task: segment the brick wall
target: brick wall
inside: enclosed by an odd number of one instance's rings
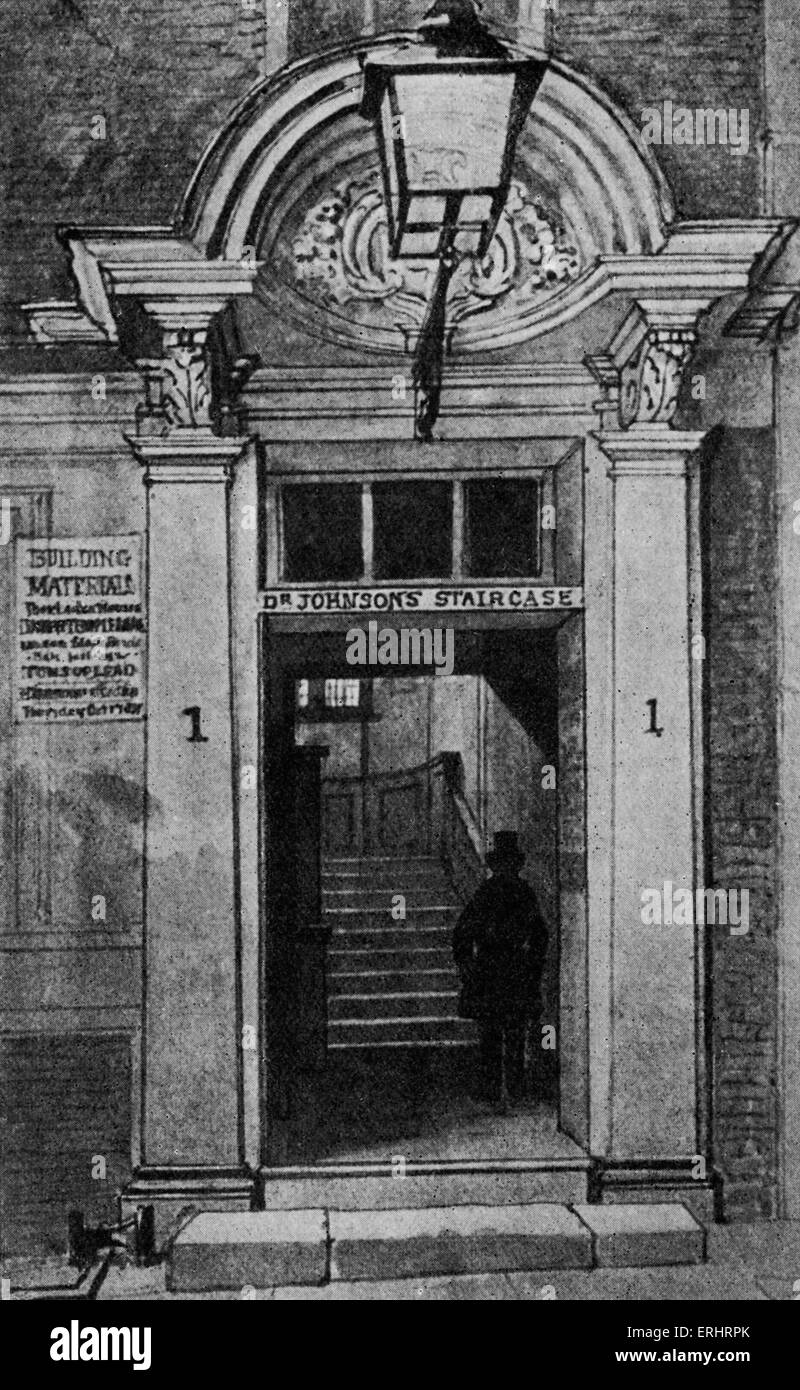
[[[656,154],[674,190],[679,213],[686,218],[757,214],[760,182],[759,134],[763,124],[762,80],[764,0],[608,0],[554,0],[550,6],[557,52],[607,90],[639,126],[643,109],[671,99],[676,106],[748,109],[750,125],[750,153],[742,158],[721,147],[660,147]],[[289,19],[289,57],[300,57],[357,37],[370,29],[413,28],[428,7],[427,0],[313,0],[291,0]],[[524,21],[530,0],[485,0],[484,13],[508,31],[516,14]]]
[[[70,296],[65,258],[54,241],[53,227],[60,222],[169,222],[203,149],[236,103],[263,73],[267,35],[266,0],[210,0],[25,0],[0,0],[0,273],[0,302]],[[761,118],[761,0],[682,0],[666,5],[659,0],[560,0],[557,39],[567,59],[585,68],[638,119],[642,108],[670,96],[677,103],[749,107],[753,144]],[[723,149],[675,149],[658,151],[684,216],[753,215],[759,179],[757,153],[739,159]],[[423,0],[292,0],[288,22],[290,59],[357,37],[371,14],[376,31],[414,25],[427,6]],[[506,0],[488,0],[487,12],[506,22],[510,10]],[[106,120],[105,138],[93,139],[99,116]]]
[[[600,84],[640,127],[642,110],[670,99],[678,106],[748,109],[750,114],[750,153],[742,158],[723,147],[652,147],[673,191],[679,215],[687,219],[757,215],[760,178],[759,132],[763,124],[762,81],[764,0],[571,0],[557,0],[556,39],[560,53]]]
[[[776,803],[776,708],[774,452],[770,430],[728,430],[714,436],[714,451],[705,464],[706,520],[706,604],[709,774],[707,786],[708,886],[750,890],[750,927],[746,935],[731,935],[720,926],[706,928],[710,939],[714,1121],[713,1142],[715,1160],[724,1177],[727,1217],[774,1216],[776,1195],[776,1085],[777,963],[775,881],[777,824]]]
[[[70,1037],[11,1037],[0,1041],[0,1167],[4,1176],[0,1192],[0,1255],[64,1252],[67,1244],[67,1214],[71,1207],[82,1211],[90,1226],[115,1221],[115,1192],[131,1175],[131,1045],[126,1037],[79,1035]]]
[[[251,11],[239,0],[27,0],[23,7],[12,0],[0,0],[0,256],[0,302],[71,296],[65,257],[54,240],[54,225],[64,221],[147,224],[169,222],[206,143],[261,73],[265,35],[263,0]],[[93,139],[98,115],[106,121],[105,139]]]
[[[360,34],[414,29],[430,6],[431,0],[290,0],[289,21],[289,59],[302,57],[357,38]]]

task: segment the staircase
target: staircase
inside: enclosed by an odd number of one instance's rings
[[[476,1042],[475,1024],[457,1016],[459,983],[451,952],[452,931],[461,908],[439,860],[430,856],[326,858],[323,862],[322,882],[324,919],[332,928],[328,957],[328,1049],[443,1047],[468,1047]],[[391,909],[398,894],[405,898],[405,920],[396,920]]]

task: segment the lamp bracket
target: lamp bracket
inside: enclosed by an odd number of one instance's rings
[[[439,414],[441,396],[446,328],[446,311],[448,292],[451,280],[462,259],[451,243],[440,255],[438,271],[416,347],[413,366],[413,377],[416,394],[415,413],[415,437],[422,442],[431,442],[433,429]]]
[[[508,58],[508,49],[490,33],[480,16],[482,6],[478,0],[436,0],[420,23],[418,31],[421,36],[436,47],[440,56],[475,58]]]

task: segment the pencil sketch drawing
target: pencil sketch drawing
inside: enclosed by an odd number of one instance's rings
[[[0,1274],[3,1299],[271,1298],[793,1299],[800,1291],[800,10],[788,0],[84,0],[2,0],[0,275]]]

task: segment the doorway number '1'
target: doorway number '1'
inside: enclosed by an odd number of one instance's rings
[[[191,722],[191,732],[187,737],[187,741],[195,743],[203,743],[209,741],[207,737],[202,734],[201,727],[201,707],[196,706],[186,708],[182,711],[183,715],[189,718]]]
[[[663,727],[659,727],[657,721],[657,699],[651,699],[646,702],[650,713],[650,724],[646,732],[655,735],[660,738],[664,731]]]

